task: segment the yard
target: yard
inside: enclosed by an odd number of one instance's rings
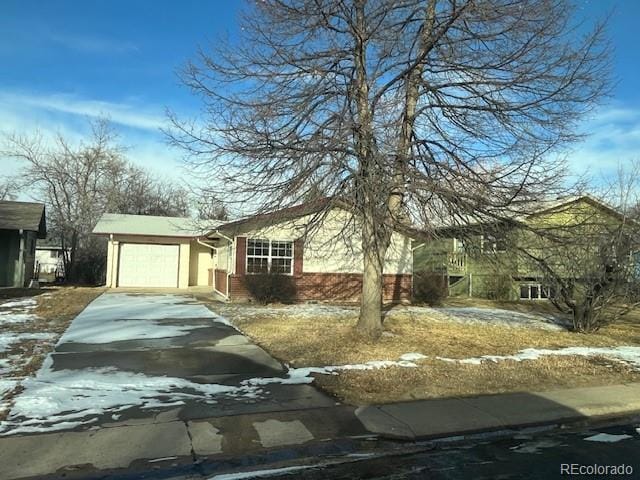
[[[46,354],[50,352],[60,336],[65,331],[72,319],[104,290],[99,288],[52,287],[39,289],[0,289],[0,420],[5,419],[12,397],[21,390],[21,381],[34,374],[39,369]]]
[[[567,320],[559,317],[548,306],[516,303],[506,304],[457,300],[441,308],[398,306],[387,311],[382,339],[371,343],[357,336],[353,329],[358,315],[355,307],[323,305],[295,305],[271,306],[216,304],[212,307],[273,355],[289,365],[292,377],[313,376],[317,385],[343,401],[353,404],[368,404],[440,397],[486,394],[515,391],[537,391],[557,388],[602,385],[640,381],[640,314],[632,314],[624,322],[604,328],[598,334],[586,335],[569,332],[566,328]]]

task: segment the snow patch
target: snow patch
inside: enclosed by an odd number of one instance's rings
[[[0,311],[0,325],[7,324],[12,324],[23,323],[35,320],[39,317],[33,314],[23,313],[8,313]]]
[[[69,428],[97,421],[98,417],[108,414],[113,416],[119,412],[134,406],[145,409],[184,405],[184,400],[199,399],[209,403],[216,403],[217,396],[257,398],[262,391],[254,387],[244,386],[239,387],[217,384],[199,384],[180,378],[162,376],[158,377],[148,376],[138,373],[122,372],[111,367],[107,368],[51,371],[51,360],[48,356],[37,377],[25,379],[22,383],[24,391],[16,397],[9,418],[0,424],[1,434],[12,434],[61,429],[60,424]]]
[[[640,347],[630,346],[619,346],[617,347],[567,347],[555,350],[551,349],[524,349],[513,355],[487,355],[462,359],[456,359],[444,357],[436,357],[438,360],[456,363],[478,365],[486,361],[496,362],[508,360],[518,361],[533,360],[537,360],[545,356],[571,356],[594,357],[603,357],[613,361],[621,362],[640,370]]]
[[[14,300],[0,304],[0,308],[6,309],[7,308],[17,308],[32,309],[37,305],[37,301],[33,298],[25,298],[18,300]]]
[[[49,340],[55,337],[55,334],[51,333],[24,333],[4,332],[0,332],[0,352],[7,351],[9,346],[13,344],[18,343],[25,340]]]
[[[598,434],[588,437],[583,440],[587,441],[607,443],[614,443],[631,438],[633,436],[625,434],[616,434],[598,433]]]
[[[227,320],[217,316],[203,305],[192,301],[188,298],[175,295],[139,295],[108,293],[100,296],[75,318],[71,325],[60,339],[57,345],[71,342],[93,344],[108,343],[127,340],[166,338],[186,335],[194,329],[206,328],[211,325],[204,323],[185,324],[184,319],[208,319],[218,323],[229,324]],[[161,320],[181,319],[180,324],[169,324]]]
[[[424,355],[419,353],[411,352],[413,353],[408,353],[404,354],[398,358],[402,361],[410,361],[408,362],[416,361],[427,358],[428,357]]]

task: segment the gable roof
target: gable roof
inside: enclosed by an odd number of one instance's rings
[[[94,228],[93,233],[99,235],[107,235],[112,234],[175,237],[183,237],[187,238],[200,236],[204,230],[198,226],[196,219],[177,217],[154,216],[104,213]]]
[[[221,224],[214,230],[208,232],[206,236],[210,236],[215,235],[218,231],[230,236],[240,234],[288,221],[294,220],[301,217],[318,213],[324,209],[339,208],[346,210],[350,209],[348,203],[340,199],[328,197],[324,197],[297,205],[276,210],[271,212],[250,216],[237,220]],[[394,230],[411,238],[416,238],[424,236],[424,232],[409,226],[399,226]]]
[[[27,202],[0,201],[0,229],[13,230],[24,230],[37,232],[39,238],[45,238],[46,234],[46,225],[45,208],[44,204]]]

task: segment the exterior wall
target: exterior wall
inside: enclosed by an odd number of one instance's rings
[[[286,240],[294,242],[293,249],[293,275],[297,289],[297,301],[328,300],[351,302],[359,300],[362,287],[362,261],[361,238],[358,225],[347,211],[336,209],[328,214],[321,225],[307,233],[303,241],[306,224],[313,220],[310,216],[251,231],[235,238],[234,247],[235,255],[231,258],[232,274],[229,279],[229,293],[232,301],[245,301],[250,298],[244,284],[244,276],[246,269],[246,242],[248,238],[258,238],[272,240]],[[388,302],[401,302],[410,301],[413,269],[411,239],[394,231],[384,267],[384,284],[383,301]],[[348,228],[343,231],[345,223]]]
[[[34,277],[36,244],[37,236],[36,232],[28,231],[23,233],[24,241],[22,281],[23,286],[28,286],[30,282]]]
[[[216,269],[214,272],[215,277],[214,280],[214,288],[220,293],[226,296],[227,294],[227,270],[222,270]]]
[[[304,244],[304,273],[362,273],[361,230],[356,219],[347,212],[341,209],[335,209],[328,213],[320,226],[308,232]],[[413,268],[411,245],[411,239],[394,231],[385,261],[384,270],[385,274],[412,274]],[[293,241],[302,237],[305,232],[305,226],[313,220],[313,216],[305,216],[295,220],[248,232],[242,236],[249,238],[260,238],[272,240],[288,240]]]
[[[119,250],[121,243],[171,244],[180,246],[179,256],[178,277],[178,288],[186,288],[189,286],[190,270],[190,238],[128,235],[114,235],[108,242],[107,255],[107,265],[106,286],[113,288],[118,287],[118,278]]]
[[[0,230],[0,286],[19,286],[19,277],[16,284],[16,278],[20,272],[19,268],[20,236],[18,231],[12,230]]]
[[[189,286],[205,286],[209,284],[209,270],[213,268],[212,250],[209,248],[193,240],[190,244],[190,254],[189,277]]]

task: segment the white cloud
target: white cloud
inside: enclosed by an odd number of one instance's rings
[[[614,174],[619,164],[623,164],[640,157],[640,110],[626,107],[613,107],[601,111],[582,126],[583,133],[587,134],[585,140],[575,145],[568,157],[570,166],[576,174],[582,174],[588,171],[593,177],[608,176]]]
[[[55,136],[59,134],[72,143],[78,143],[86,138],[91,133],[89,120],[104,117],[110,118],[119,137],[118,142],[127,148],[126,156],[133,163],[143,167],[159,177],[173,181],[190,180],[181,167],[181,152],[167,145],[164,136],[159,130],[165,121],[162,106],[142,105],[140,103],[110,102],[94,99],[86,99],[74,95],[53,93],[38,95],[0,90],[0,133],[16,133],[28,135],[39,133],[45,143],[53,143]],[[0,158],[0,176],[16,174],[21,166],[17,161]],[[24,193],[19,197],[26,200],[29,194]]]
[[[150,107],[92,99],[86,99],[70,94],[62,93],[40,94],[32,94],[6,90],[0,92],[0,104],[4,109],[39,110],[65,113],[94,118],[107,117],[114,123],[133,128],[157,131],[166,123],[162,106]]]

